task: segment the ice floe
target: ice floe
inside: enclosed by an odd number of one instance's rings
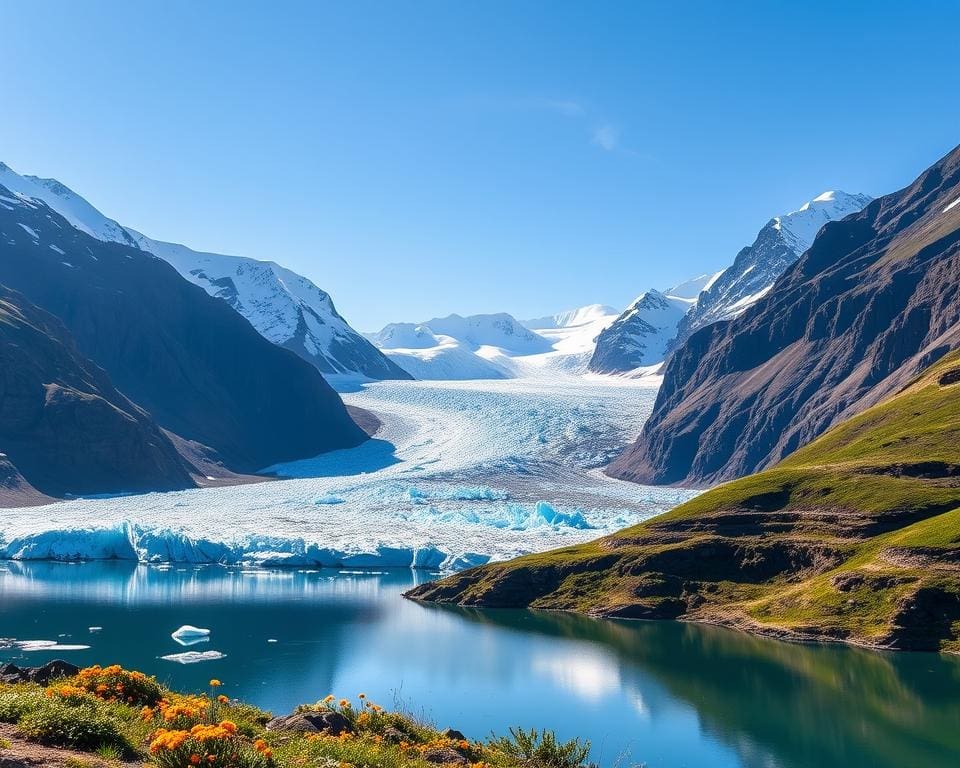
[[[211,650],[202,652],[190,651],[165,655],[160,657],[161,659],[186,665],[189,664],[218,660],[226,657],[226,654],[219,651]]]
[[[182,646],[188,646],[204,642],[208,642],[210,638],[210,630],[205,628],[200,628],[190,625],[183,625],[171,634],[172,639]]]

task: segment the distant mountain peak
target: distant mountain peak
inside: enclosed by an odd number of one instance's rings
[[[873,199],[863,194],[853,194],[840,190],[827,190],[804,204],[794,211],[774,217],[759,231],[753,243],[740,251],[731,266],[716,275],[704,289],[693,308],[680,324],[676,338],[671,345],[671,349],[676,348],[698,329],[715,322],[730,319],[739,315],[766,295],[778,277],[809,248],[824,225],[862,210]]]

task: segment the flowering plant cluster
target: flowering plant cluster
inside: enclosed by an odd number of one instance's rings
[[[238,733],[236,725],[227,719],[217,724],[197,724],[188,730],[159,728],[154,734],[149,750],[155,761],[162,768],[192,768],[200,765],[216,768],[269,768],[272,764],[272,750],[263,739],[250,740]]]
[[[72,685],[88,692],[105,701],[125,703],[136,706],[156,706],[163,696],[163,690],[153,677],[148,676],[141,672],[125,670],[119,665],[104,667],[96,665],[82,669],[72,680]]]

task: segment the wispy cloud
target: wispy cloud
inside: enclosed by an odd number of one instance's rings
[[[591,142],[595,145],[606,151],[611,152],[617,151],[620,147],[620,131],[618,127],[609,123],[602,123],[594,128],[592,135]]]
[[[585,137],[589,144],[605,152],[652,160],[652,156],[624,145],[621,127],[588,103],[572,97],[530,96],[506,101],[491,100],[486,102],[485,106],[519,110],[548,112],[582,125],[585,132]]]

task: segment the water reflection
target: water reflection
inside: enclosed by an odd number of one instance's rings
[[[160,568],[117,563],[82,564],[6,563],[0,569],[0,636],[92,646],[68,654],[77,664],[117,662],[151,672],[177,687],[201,691],[212,675],[225,680],[228,692],[280,712],[331,693],[351,695],[361,690],[389,705],[397,701],[443,726],[452,725],[477,738],[513,725],[556,728],[562,737],[582,736],[594,741],[594,756],[605,767],[643,762],[652,768],[688,766],[780,766],[784,768],[880,766],[923,768],[955,764],[960,748],[960,661],[928,654],[881,654],[845,648],[788,645],[717,629],[669,623],[599,622],[573,615],[501,611],[484,612],[422,606],[400,599],[399,593],[427,575],[401,570],[372,574],[316,570],[254,571],[213,566]],[[226,653],[224,660],[182,667],[159,659],[180,649],[169,634],[183,623],[212,629],[202,648]],[[0,651],[0,659],[42,663],[51,655],[11,647]]]
[[[960,659],[929,654],[890,654],[836,646],[793,645],[716,628],[676,623],[595,621],[570,614],[468,611],[455,609],[459,615],[481,624],[493,623],[514,631],[580,639],[616,651],[623,686],[641,690],[645,681],[656,680],[674,696],[695,706],[704,728],[740,751],[743,765],[818,766],[947,766],[960,762]]]

